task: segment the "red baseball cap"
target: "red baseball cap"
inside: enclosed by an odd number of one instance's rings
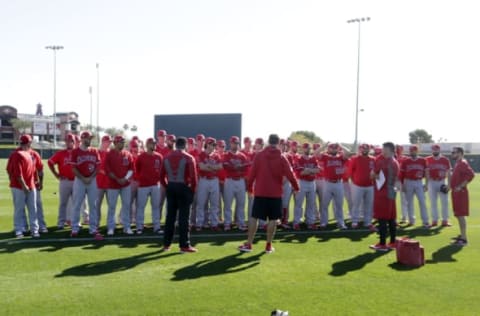
[[[112,142],[112,139],[110,135],[104,135],[101,140],[103,142]]]
[[[80,137],[81,139],[90,138],[90,139],[93,138],[93,134],[89,131],[83,131],[80,135]]]
[[[218,140],[217,143],[218,146],[221,147],[225,147],[226,145],[226,144],[225,140]]]
[[[302,146],[303,149],[309,149],[310,148],[310,144],[308,143],[304,143]]]
[[[132,148],[137,148],[139,147],[139,143],[137,139],[132,139],[129,144],[129,147]]]
[[[157,137],[165,137],[167,134],[168,133],[164,130],[158,130],[157,133]]]
[[[30,135],[26,134],[25,134],[20,137],[20,143],[21,145],[25,145],[31,143],[32,141],[32,137]]]
[[[67,142],[74,142],[75,140],[75,138],[73,134],[69,133],[67,135],[66,133],[65,140]]]
[[[190,145],[194,145],[195,143],[195,139],[191,137],[190,136],[187,140],[187,143]]]
[[[383,151],[381,147],[375,147],[374,150],[374,154],[377,155],[378,155],[382,154],[382,150]]]
[[[409,150],[411,153],[414,152],[418,152],[418,147],[417,145],[414,145],[410,146]]]
[[[116,135],[113,140],[114,144],[115,143],[125,142],[125,139],[123,135]]]
[[[230,143],[234,143],[239,144],[240,142],[240,138],[237,136],[232,136],[230,139]]]
[[[433,151],[440,151],[441,149],[440,145],[436,144],[434,144],[434,146],[433,144],[431,148],[432,150]]]
[[[251,143],[251,138],[249,137],[244,137],[243,141],[244,145],[246,143]]]
[[[211,137],[207,137],[205,143],[208,145],[215,145],[216,143],[216,139]]]
[[[314,143],[313,146],[314,151],[315,150],[319,150],[317,149],[321,148],[321,144],[319,143]]]
[[[205,141],[205,136],[203,134],[199,134],[196,136],[196,140],[199,141]]]
[[[255,144],[262,145],[264,144],[264,140],[262,138],[258,138],[255,140]]]
[[[395,147],[397,152],[403,152],[404,150],[403,146],[401,145],[396,145]]]
[[[170,141],[175,142],[176,140],[176,136],[173,134],[168,134],[167,137],[167,141]]]
[[[147,144],[155,144],[156,142],[154,138],[147,138],[146,143]]]

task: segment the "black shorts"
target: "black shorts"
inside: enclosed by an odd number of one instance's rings
[[[276,220],[282,218],[282,198],[260,197],[254,197],[252,211],[252,217],[263,220],[267,220],[267,218],[270,220]]]

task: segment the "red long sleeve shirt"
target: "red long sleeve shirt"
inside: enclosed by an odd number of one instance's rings
[[[166,167],[167,160],[171,167],[174,177],[180,176],[184,183],[191,188],[191,190],[195,192],[197,185],[197,172],[195,159],[189,154],[183,151],[179,150],[175,150],[168,154],[164,159],[160,173],[160,182],[165,188],[170,180],[168,177],[168,171]],[[178,175],[180,163],[184,158],[186,163],[184,175]]]

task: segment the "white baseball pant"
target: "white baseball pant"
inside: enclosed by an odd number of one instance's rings
[[[422,180],[416,180],[404,179],[405,190],[405,194],[407,202],[407,208],[409,220],[409,224],[415,224],[414,204],[413,199],[414,195],[416,195],[419,202],[420,208],[421,217],[424,225],[427,225],[429,221],[426,205],[425,198],[425,194]]]
[[[295,199],[294,217],[293,224],[299,224],[301,220],[303,211],[302,207],[304,200],[306,200],[305,207],[305,221],[307,225],[314,224],[316,217],[315,201],[316,193],[315,181],[300,180],[299,184],[300,188],[299,192],[296,194]]]
[[[197,189],[197,201],[196,222],[196,226],[200,227],[206,223],[210,220],[210,225],[213,227],[218,226],[218,215],[219,207],[218,209],[219,197],[219,182],[218,178],[206,179],[208,178],[200,178]]]
[[[65,224],[67,220],[67,210],[69,198],[71,198],[73,193],[73,185],[74,181],[72,180],[64,179],[60,179],[59,184],[59,204],[57,224],[58,227],[63,227]]]
[[[130,228],[131,224],[130,214],[131,200],[131,193],[132,193],[130,185],[119,189],[108,189],[107,192],[108,207],[107,222],[107,230],[115,229],[115,217],[117,201],[119,196],[121,200],[121,210],[120,208],[121,223],[124,229]]]
[[[97,185],[94,178],[89,184],[86,184],[78,178],[76,177],[73,184],[73,196],[72,219],[72,232],[78,232],[80,228],[80,215],[82,208],[85,202],[85,196],[88,202],[89,210],[91,217],[89,221],[89,229],[90,233],[95,233],[98,229],[96,219],[97,219],[96,210],[96,204],[98,192]]]
[[[144,225],[145,209],[148,199],[150,196],[151,212],[153,226],[153,230],[156,231],[160,230],[161,227],[160,222],[160,199],[161,193],[160,184],[144,187],[139,187],[137,193],[136,225],[137,229],[143,229]]]
[[[448,213],[448,195],[440,191],[441,186],[445,184],[445,180],[431,180],[430,178],[428,185],[432,217],[432,221],[436,222],[439,220],[438,211],[438,197],[440,200],[442,215],[442,221],[448,221],[449,214]]]
[[[363,222],[365,226],[370,225],[372,220],[373,210],[374,186],[368,186],[364,187],[356,185],[353,183],[351,184],[352,192],[353,205],[352,210],[352,224],[358,224],[361,218],[361,211],[363,211]]]
[[[335,218],[338,226],[343,227],[345,226],[344,220],[343,209],[344,187],[342,182],[333,182],[325,181],[323,193],[323,199],[321,205],[320,224],[325,227],[328,223],[328,208],[330,203],[333,199],[334,206],[333,206]]]
[[[226,225],[231,225],[232,221],[232,203],[235,198],[235,221],[238,226],[245,226],[245,209],[246,187],[244,178],[236,180],[230,178],[226,178],[224,185],[224,191],[223,195],[224,201],[224,210],[225,214],[224,223]]]
[[[22,234],[25,228],[26,223],[25,220],[25,206],[28,210],[28,216],[30,227],[31,233],[38,233],[39,227],[37,218],[36,203],[36,195],[37,191],[34,189],[26,193],[21,189],[15,188],[11,188],[12,195],[13,199],[14,211],[14,216],[13,220],[14,228],[16,234]]]

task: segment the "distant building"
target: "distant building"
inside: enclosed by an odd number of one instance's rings
[[[28,133],[35,137],[40,141],[53,142],[54,133],[53,122],[53,116],[48,116],[42,115],[41,106],[37,105],[37,115],[17,113],[17,110],[13,107],[8,105],[0,106],[0,143],[7,144],[13,144],[22,132]],[[56,115],[56,128],[55,132],[57,141],[62,141],[67,133],[77,134],[79,130],[80,124],[77,112],[58,112]],[[31,123],[22,130],[17,130],[13,127],[12,120],[17,119]]]

